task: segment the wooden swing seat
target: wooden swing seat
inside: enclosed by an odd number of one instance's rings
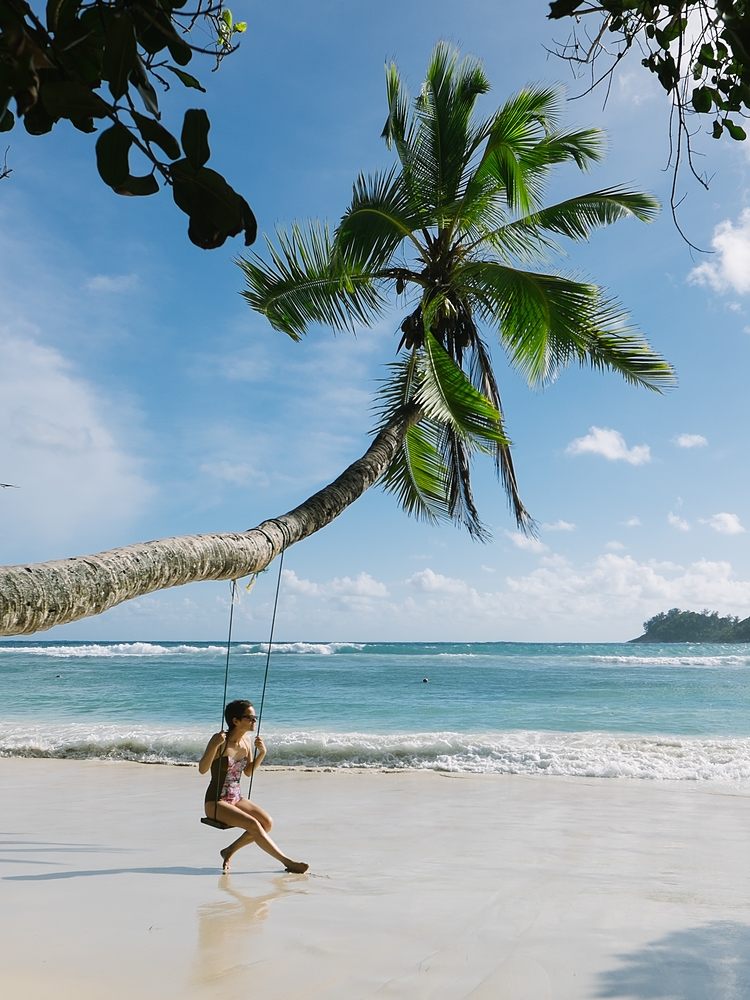
[[[206,825],[222,830],[226,830],[231,828],[231,825],[215,819],[208,817],[202,817],[200,822]]]

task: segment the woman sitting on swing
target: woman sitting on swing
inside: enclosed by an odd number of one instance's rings
[[[210,768],[212,777],[205,798],[205,816],[245,831],[238,839],[220,852],[223,862],[223,871],[229,871],[231,857],[241,848],[253,842],[284,865],[289,872],[304,873],[310,865],[287,858],[268,835],[272,826],[272,820],[268,813],[247,799],[241,797],[240,780],[243,773],[248,776],[259,766],[266,752],[262,739],[258,736],[253,743],[257,751],[253,760],[252,748],[247,736],[254,731],[257,720],[252,703],[245,700],[235,700],[225,707],[226,730],[212,736],[198,765],[200,774],[205,774]]]

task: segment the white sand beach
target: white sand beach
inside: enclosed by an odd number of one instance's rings
[[[750,993],[750,790],[698,783],[410,772],[262,770],[253,795],[275,818],[274,835],[283,850],[312,864],[309,876],[289,875],[254,846],[236,855],[230,876],[220,875],[218,851],[233,836],[198,824],[205,781],[194,768],[86,761],[3,759],[0,763],[2,806],[0,841],[2,995],[65,1000],[205,1000],[264,997],[270,1000],[528,1000],[596,998],[665,998],[687,1000],[746,1000]]]

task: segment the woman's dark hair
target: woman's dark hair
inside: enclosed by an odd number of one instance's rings
[[[225,719],[228,733],[233,728],[235,719],[239,719],[250,709],[254,707],[250,701],[246,700],[234,700],[227,705],[225,711]]]

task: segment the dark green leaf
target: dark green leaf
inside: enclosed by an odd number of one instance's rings
[[[124,182],[115,189],[117,194],[135,196],[147,196],[156,193],[159,189],[159,185],[156,178],[153,174],[142,176],[128,176]]]
[[[206,91],[195,77],[175,67],[169,66],[164,67],[175,74],[186,87],[193,88],[205,93]]]
[[[94,124],[93,118],[87,118],[85,119],[71,120],[71,124],[78,130],[84,133],[89,134],[96,132],[97,130]]]
[[[710,111],[712,103],[712,98],[709,88],[703,87],[693,89],[692,102],[694,110],[699,113],[706,113]]]
[[[714,52],[713,47],[709,44],[703,44],[701,47],[697,62],[702,65],[711,68],[719,68],[720,62],[714,58]]]
[[[48,0],[46,7],[46,22],[49,31],[58,32],[60,27],[74,20],[79,6],[79,0]]]
[[[192,243],[202,249],[215,249],[222,245],[227,240],[227,234],[219,228],[202,211],[197,211],[190,216],[188,235]]]
[[[583,5],[583,0],[552,0],[549,5],[550,7],[549,19],[559,19],[570,15],[579,7]]]
[[[163,50],[168,44],[173,32],[172,26],[166,12],[155,3],[151,5],[147,1],[143,3],[134,3],[131,8],[131,12],[135,25],[139,44],[150,54],[154,54]]]
[[[188,161],[196,170],[204,166],[210,156],[210,150],[207,137],[210,127],[210,122],[204,109],[189,109],[185,114],[181,137],[182,147]]]
[[[157,118],[160,116],[157,95],[152,85],[149,80],[142,62],[137,56],[133,71],[131,74],[130,79],[141,97],[147,110]]]
[[[118,14],[112,13],[107,22],[106,36],[102,67],[103,77],[108,80],[110,91],[115,100],[119,100],[128,89],[128,79],[135,66],[137,55],[135,30],[131,18],[125,13]]]
[[[724,119],[724,124],[732,139],[736,141],[744,141],[747,137],[745,130],[728,119]]]
[[[11,130],[14,126],[15,122],[15,118],[10,109],[6,109],[2,117],[0,117],[0,132],[6,132]]]
[[[180,157],[180,147],[175,137],[158,122],[137,112],[133,111],[132,116],[141,134],[146,141],[154,143],[161,148],[170,159],[175,160]]]
[[[109,106],[97,95],[83,84],[73,81],[60,81],[52,83],[43,83],[40,90],[41,101],[49,114],[52,118],[65,118],[70,119],[103,118],[108,114]]]
[[[175,62],[182,66],[187,65],[190,61],[192,57],[192,52],[188,45],[183,42],[179,37],[174,37],[176,38],[168,43],[168,47],[171,55]]]
[[[720,121],[716,120],[713,125],[712,135],[714,139],[718,139],[722,137],[723,131],[723,127]]]
[[[171,170],[174,183],[174,199],[182,210],[191,215],[201,211],[220,229],[228,235],[234,236],[241,231],[244,219],[240,197],[217,172],[205,167],[196,171],[188,164],[189,172],[183,170],[181,165],[187,162],[183,160],[171,165]]]
[[[34,106],[27,111],[23,117],[23,121],[25,129],[30,135],[42,135],[50,132],[58,119],[51,116],[39,101]]]
[[[257,220],[249,205],[244,198],[240,197],[240,207],[242,218],[241,228],[245,234],[244,245],[248,246],[252,245],[256,240],[258,227]]]
[[[101,134],[96,144],[96,154],[98,171],[105,183],[115,189],[122,187],[129,176],[129,167],[128,158],[132,137],[128,130],[120,124],[115,124]]]

